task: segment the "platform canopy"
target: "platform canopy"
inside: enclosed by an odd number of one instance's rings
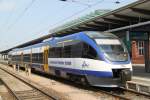
[[[84,20],[74,24],[59,28],[53,29],[55,30],[50,30],[50,33],[62,35],[69,34],[73,34],[71,33],[87,30],[92,30],[103,31],[115,29],[121,27],[128,26],[140,23],[145,22],[150,20],[150,0],[140,0],[138,1],[123,7],[115,10],[98,16],[92,17],[87,20]]]
[[[14,47],[7,50],[0,52],[3,53],[8,52],[8,51],[13,49],[15,48],[19,48],[30,45],[41,42],[42,41],[45,39],[49,38],[52,36],[62,36],[75,33],[75,32],[86,31],[84,30],[89,31],[93,30],[100,31],[107,31],[117,29],[122,27],[126,27],[129,29],[133,27],[129,27],[134,25],[136,27],[137,24],[142,26],[147,25],[149,25],[149,23],[145,24],[142,24],[150,21],[150,0],[140,0],[138,1],[133,3],[110,12],[101,14],[94,13],[97,15],[90,15],[93,17],[88,17],[84,19],[86,20],[78,20],[80,21],[73,24],[66,24],[54,29],[49,31],[50,34],[47,35],[31,41],[25,43]]]

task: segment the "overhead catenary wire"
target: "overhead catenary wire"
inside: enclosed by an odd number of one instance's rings
[[[23,17],[26,12],[26,10],[27,12],[29,8],[30,10],[30,8],[36,0],[32,0],[24,9],[22,12],[21,14],[20,12],[20,14],[17,18],[12,24],[8,26],[6,31],[11,30],[12,27],[16,25],[19,20]]]
[[[53,24],[48,26],[49,26],[34,32],[31,32],[32,35],[30,35],[30,37],[34,37],[34,36],[37,36],[37,34],[39,34],[45,30],[49,29],[51,26],[57,25],[57,24],[67,21],[69,19],[79,14],[81,14],[83,12],[99,4],[99,3],[102,3],[104,0],[100,0],[100,1],[96,2],[90,6],[85,7],[84,9],[81,10],[74,13],[75,13],[69,16],[64,18],[65,18]],[[43,35],[40,35],[40,36],[43,36]],[[27,40],[29,40],[28,38]],[[41,33],[44,34],[44,33]],[[46,31],[45,31],[46,32]],[[47,33],[46,33],[47,34]]]
[[[1,24],[1,27],[2,27],[8,24],[9,23],[9,19],[14,15],[12,14],[14,13],[10,13],[7,18],[5,22]],[[11,12],[13,12],[15,10],[15,6],[13,6],[13,9],[12,7]],[[2,29],[3,28],[1,28],[1,29]]]
[[[52,26],[59,25],[57,24],[62,23],[75,16],[82,13],[83,12],[99,4],[100,3],[101,3],[105,0],[101,0],[96,2],[90,6],[88,6],[81,10],[76,12],[73,14],[67,17],[66,17],[63,19],[51,25],[49,25],[49,26],[39,30],[39,31],[32,32],[36,34],[32,34],[34,35],[38,34],[42,32],[43,32],[43,31],[48,29]]]
[[[70,16],[67,17],[59,21],[54,24],[49,26],[50,28],[50,26],[54,26],[60,23],[62,23],[75,16],[82,13],[83,12],[95,6],[104,1],[105,0],[101,0],[95,3],[90,6],[88,6],[81,10],[77,12],[76,12]]]

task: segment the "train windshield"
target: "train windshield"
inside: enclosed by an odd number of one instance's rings
[[[128,55],[127,51],[125,47],[122,43],[120,43],[122,42],[117,39],[95,39],[95,40],[99,47],[102,53],[103,51],[104,54],[106,59],[110,60],[111,61],[127,61],[128,59]]]

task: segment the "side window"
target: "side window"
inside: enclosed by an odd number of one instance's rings
[[[78,43],[73,45],[71,45],[71,58],[81,58],[82,57],[82,53],[83,43],[81,42]]]
[[[32,53],[32,62],[35,63],[36,63],[36,54],[34,53]]]
[[[56,48],[49,48],[49,56],[50,58],[54,58],[54,57],[55,51],[54,53],[55,49]]]
[[[24,54],[23,57],[23,61],[26,62],[30,62],[30,54]]]
[[[70,58],[71,56],[71,45],[67,45],[69,46],[64,46],[62,50],[62,57],[65,58]]]
[[[12,61],[14,61],[14,55],[12,55]]]
[[[62,54],[62,48],[60,47],[55,47],[54,51],[55,49],[54,53],[54,57],[57,58],[61,58]]]
[[[50,48],[49,51],[49,57],[52,58],[60,58],[62,55],[62,47],[52,47],[54,48]]]
[[[21,55],[16,55],[16,61],[21,61]]]
[[[93,48],[89,45],[85,43],[81,42],[76,42],[78,43],[75,43],[71,45],[67,45],[63,47],[54,47],[49,49],[49,57],[52,58],[85,58],[96,59],[97,57],[97,52],[93,49],[95,48]]]
[[[89,45],[85,43],[83,43],[83,49],[82,53],[83,51],[82,56],[84,58],[97,59],[97,53],[95,49]]]
[[[43,63],[43,53],[39,53],[39,63]]]
[[[71,56],[71,45],[67,45],[69,46],[59,47],[54,47],[49,49],[49,57],[52,58],[70,58]]]

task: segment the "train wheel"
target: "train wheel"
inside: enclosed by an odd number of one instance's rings
[[[89,86],[87,79],[85,77],[81,77],[80,82],[81,80],[81,84],[85,86]]]
[[[74,77],[74,76],[70,74],[68,76],[69,80],[73,82],[74,80],[75,82]]]

